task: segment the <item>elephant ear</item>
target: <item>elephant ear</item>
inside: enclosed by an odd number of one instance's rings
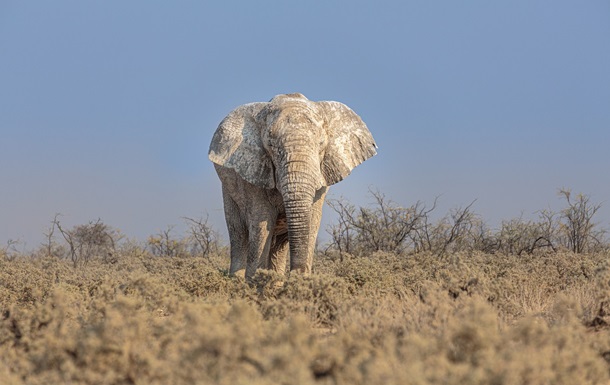
[[[275,187],[274,172],[272,161],[263,146],[260,135],[261,130],[255,119],[257,115],[268,103],[251,103],[239,107],[234,110],[221,122],[214,135],[209,150],[209,159],[216,164],[233,169],[246,181],[261,188],[271,189]]]
[[[348,107],[342,103],[330,101],[317,102],[323,112],[328,133],[328,142],[321,167],[322,174],[326,181],[326,185],[330,186],[342,180],[350,174],[352,169],[376,154],[376,144],[366,125],[358,115]]]

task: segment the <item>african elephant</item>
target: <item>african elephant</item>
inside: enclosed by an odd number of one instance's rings
[[[290,270],[306,274],[311,273],[314,249],[327,187],[344,179],[354,167],[376,154],[376,144],[366,125],[357,114],[344,104],[332,101],[312,102],[300,93],[277,95],[268,102],[249,103],[238,107],[227,115],[216,130],[209,149],[209,158],[213,163],[221,181],[226,221],[230,238],[230,274],[252,278],[259,267],[285,272],[288,247],[290,252]]]

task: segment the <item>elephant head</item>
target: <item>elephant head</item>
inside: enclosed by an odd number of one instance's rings
[[[265,103],[252,103],[241,106],[233,111],[222,121],[214,135],[209,152],[209,159],[216,164],[234,170],[247,182],[264,189],[277,189],[283,198],[288,226],[291,270],[305,270],[308,251],[312,201],[316,192],[323,187],[337,183],[349,175],[352,169],[376,153],[376,144],[366,125],[357,114],[344,104],[332,101],[312,102],[300,93],[277,96]]]

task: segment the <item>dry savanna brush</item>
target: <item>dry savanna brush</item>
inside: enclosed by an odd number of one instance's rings
[[[610,384],[610,253],[606,244],[586,233],[584,249],[577,249],[567,233],[569,210],[537,221],[512,220],[494,232],[485,229],[468,208],[456,210],[432,223],[421,204],[402,209],[378,195],[377,206],[357,209],[344,202],[331,202],[341,221],[328,231],[333,240],[329,248],[319,247],[311,276],[286,276],[259,269],[251,284],[228,275],[229,256],[226,248],[212,239],[205,222],[192,220],[192,232],[180,239],[167,230],[151,237],[146,243],[122,240],[118,232],[98,221],[66,230],[55,218],[55,234],[42,249],[27,253],[6,246],[0,253],[0,383],[5,385],[36,384]],[[383,233],[376,233],[371,217],[384,222]]]

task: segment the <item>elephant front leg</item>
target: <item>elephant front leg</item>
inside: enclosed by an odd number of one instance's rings
[[[231,259],[229,272],[231,276],[245,277],[246,264],[248,252],[248,231],[247,226],[236,203],[223,188],[223,200],[226,220],[230,241],[230,255]]]
[[[249,244],[245,276],[247,281],[251,282],[261,262],[268,259],[271,245],[271,225],[269,220],[264,220],[251,225],[249,229]]]
[[[323,207],[325,199],[326,194],[328,189],[327,187],[323,187],[316,191],[314,198],[311,214],[310,231],[310,236],[308,248],[307,270],[308,274],[312,272],[313,260],[314,253],[315,251],[316,241],[321,221]]]

